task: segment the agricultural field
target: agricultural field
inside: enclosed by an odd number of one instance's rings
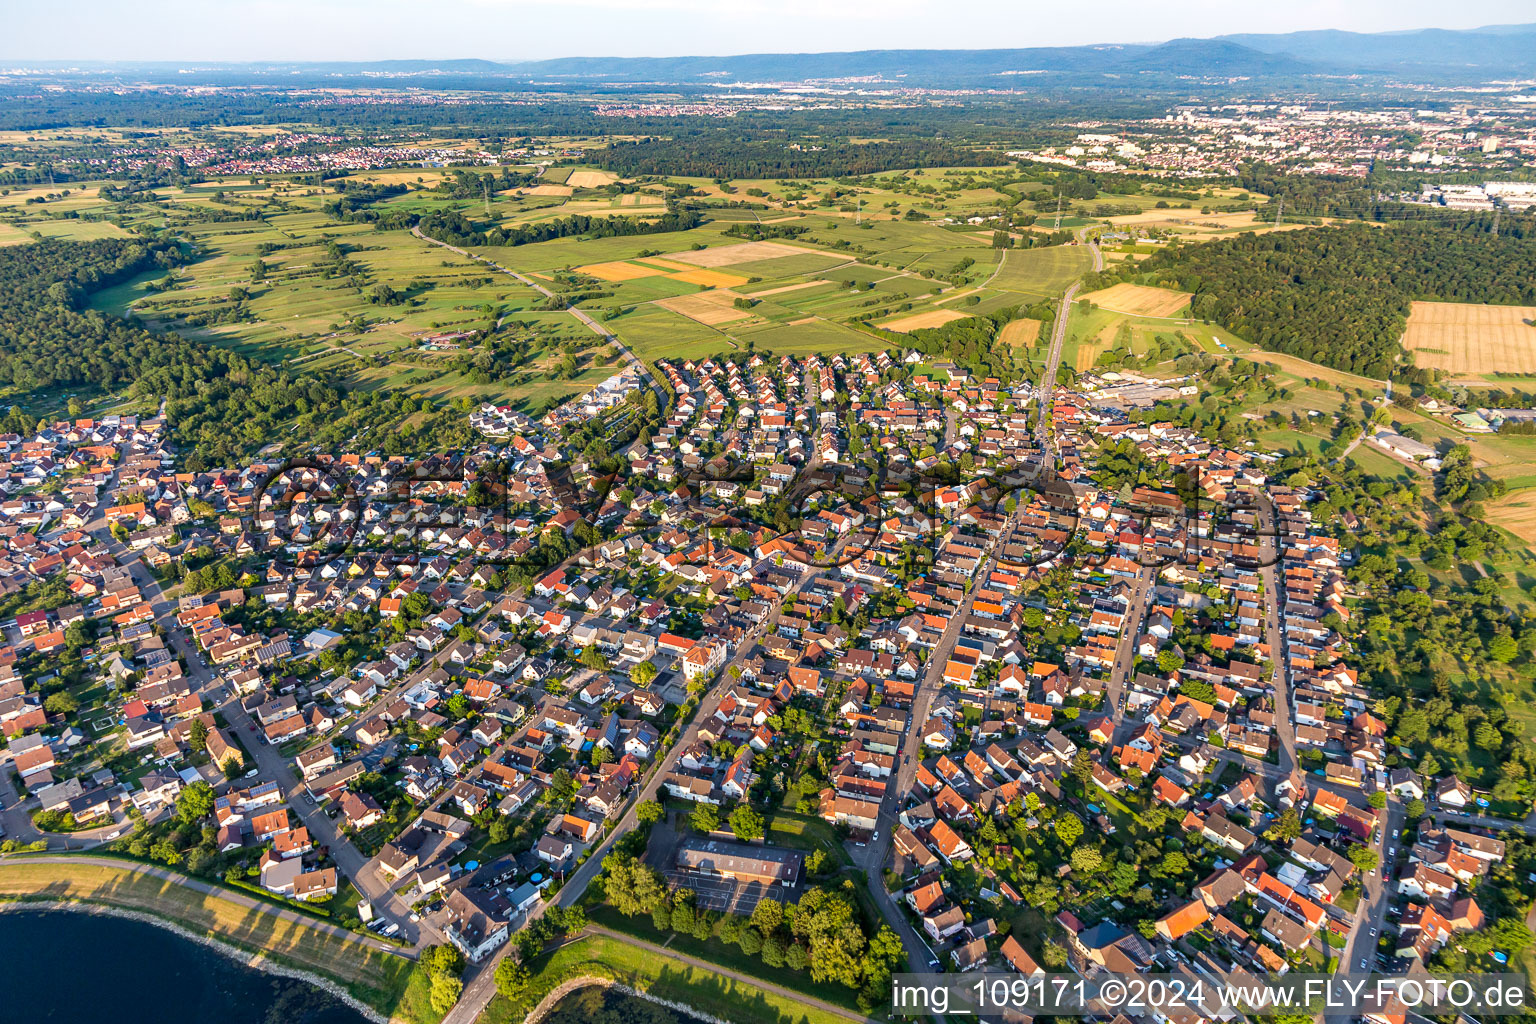
[[[918,329],[938,327],[956,320],[966,319],[968,315],[951,310],[933,310],[920,313],[912,314],[881,322],[877,325],[886,329],[903,333]]]
[[[1032,347],[1039,338],[1042,325],[1042,321],[1028,318],[1020,318],[1007,323],[1003,328],[1000,334],[1000,340],[1005,344],[1017,347]]]
[[[1172,318],[1186,310],[1192,296],[1188,293],[1150,286],[1127,283],[1119,283],[1109,288],[1078,296],[1079,300],[1089,302],[1109,310],[1138,316]]]
[[[1414,301],[1402,341],[1404,348],[1413,354],[1418,365],[1459,374],[1481,374],[1501,372],[1526,372],[1536,369],[1536,307],[1498,306],[1477,304]]]
[[[988,284],[992,288],[1034,297],[1053,297],[1059,295],[1075,280],[1092,267],[1091,255],[1086,247],[1070,246],[1055,246],[1041,248],[1005,250],[1001,266]]]
[[[648,218],[661,215],[682,185],[704,195],[704,223],[687,231],[566,236],[514,246],[473,246],[471,251],[571,299],[643,359],[744,350],[797,353],[874,350],[883,343],[864,323],[906,332],[1056,297],[1090,265],[1086,246],[994,249],[992,229],[963,223],[966,217],[989,217],[1038,185],[996,188],[998,169],[945,168],[896,172],[853,180],[620,182],[610,171],[568,165],[544,168],[538,181],[507,188],[498,169],[415,167],[355,172],[319,185],[307,179],[245,175],[160,187],[131,205],[106,201],[95,183],[78,183],[69,189],[19,188],[0,198],[0,244],[27,244],[35,237],[126,237],[138,231],[173,231],[194,256],[187,265],[119,284],[93,297],[96,306],[241,352],[248,357],[332,373],[348,387],[403,391],[434,402],[488,401],[540,408],[581,391],[620,368],[596,334],[532,287],[400,230],[379,230],[361,218],[339,218],[328,209],[349,185],[401,190],[369,201],[370,215],[456,213],[482,226],[529,227],[569,216]],[[492,373],[468,368],[482,341],[435,343],[431,338],[460,332],[490,336],[500,353]],[[1037,323],[1021,322],[1007,333],[1007,344],[1024,350],[1036,344]],[[475,175],[498,175],[494,187],[478,188]]]
[[[1489,523],[1507,530],[1528,545],[1536,545],[1536,489],[1525,489],[1486,505],[1486,518]]]

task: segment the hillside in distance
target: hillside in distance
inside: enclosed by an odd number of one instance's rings
[[[1268,54],[1285,55],[1304,62],[1363,71],[1386,71],[1429,68],[1479,70],[1489,74],[1528,73],[1536,64],[1536,25],[1509,25],[1458,31],[1431,28],[1406,32],[1360,33],[1335,30],[1302,31],[1282,34],[1237,34],[1217,37],[1223,41]]]
[[[1536,76],[1536,24],[1460,30],[1430,29],[1365,34],[1332,30],[1177,39],[1156,43],[955,50],[895,49],[813,53],[762,53],[652,57],[575,56],[523,61],[476,58],[389,60],[362,62],[40,62],[34,67],[67,75],[134,77],[183,84],[277,83],[296,87],[321,78],[334,85],[355,77],[377,83],[394,79],[430,80],[440,86],[510,89],[532,84],[623,89],[651,85],[704,89],[735,84],[854,80],[928,87],[999,88],[1032,81],[1057,85],[1129,84],[1126,79],[1175,81],[1193,78],[1319,79],[1352,75],[1399,76],[1426,83],[1456,83]]]

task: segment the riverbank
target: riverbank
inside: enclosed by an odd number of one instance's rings
[[[150,922],[178,930],[195,941],[212,942],[252,959],[251,965],[273,972],[288,971],[331,987],[381,1022],[394,1017],[415,1021],[423,1020],[412,982],[415,964],[403,956],[372,947],[344,931],[259,902],[232,890],[226,892],[164,870],[155,875],[139,864],[78,856],[11,856],[0,859],[0,900],[22,907],[92,908],[141,915]]]
[[[0,913],[36,911],[41,910],[107,916],[153,925],[219,954],[240,965],[269,974],[301,981],[320,989],[355,1012],[376,1024],[389,1024],[391,1018],[364,1003],[335,981],[312,972],[289,966],[261,953],[244,950],[206,934],[199,934],[170,920],[151,913],[80,901],[62,901],[44,897],[0,898]]]
[[[850,1015],[835,1012],[696,966],[660,950],[643,948],[619,938],[591,933],[534,960],[531,981],[515,997],[494,996],[478,1024],[531,1024],[543,1018],[564,995],[591,984],[619,986],[624,992],[701,1020],[739,1024],[779,1024],[787,1020],[803,1024],[849,1024]]]

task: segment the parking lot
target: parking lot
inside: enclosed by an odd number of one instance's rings
[[[781,902],[793,902],[799,897],[800,887],[787,888],[781,885],[756,882],[741,882],[725,877],[673,868],[665,873],[671,886],[688,888],[695,893],[698,906],[717,911],[726,911],[737,914],[749,914],[763,898],[770,897]]]

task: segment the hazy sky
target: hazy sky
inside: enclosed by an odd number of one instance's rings
[[[1463,5],[1434,0],[1288,0],[1282,3],[1234,3],[1228,0],[1095,0],[1043,3],[1036,0],[559,0],[75,0],[66,10],[34,0],[8,5],[0,60],[15,62],[31,59],[220,60],[302,59],[313,60],[470,57],[513,59],[565,56],[650,56],[907,48],[981,48],[1156,41],[1177,37],[1324,28],[1379,31],[1432,27],[1459,28],[1533,20],[1532,0],[1489,0]]]

